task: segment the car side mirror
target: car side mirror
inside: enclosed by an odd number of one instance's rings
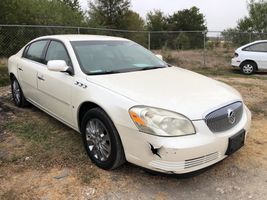
[[[71,72],[70,68],[69,68],[64,60],[50,60],[49,62],[48,60],[47,66],[48,70],[56,72],[66,72],[70,74],[71,74]]]
[[[156,58],[157,57],[162,60],[163,60],[163,56],[159,54],[156,54]]]

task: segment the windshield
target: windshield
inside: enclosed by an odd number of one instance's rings
[[[87,74],[98,74],[113,73],[128,72],[133,71],[146,70],[165,67],[168,65],[166,63],[155,56],[154,54],[143,47],[133,42],[129,41],[73,41],[71,43],[75,52],[80,65],[83,71]]]

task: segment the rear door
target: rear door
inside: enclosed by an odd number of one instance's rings
[[[42,106],[51,113],[62,120],[71,125],[73,125],[72,110],[71,102],[72,96],[72,90],[75,82],[73,76],[65,72],[56,72],[48,70],[46,66],[38,71],[38,89],[42,97],[40,101],[41,106]],[[70,68],[72,67],[72,63],[66,48],[62,42],[54,40],[52,40],[48,46],[47,51],[45,58],[45,63],[51,60],[64,60]]]
[[[246,59],[250,59],[255,61],[257,64],[259,69],[267,69],[267,42],[258,42],[260,43],[253,44],[243,49],[244,53],[245,51]]]
[[[18,78],[23,91],[26,98],[31,100],[37,103],[39,98],[38,96],[37,87],[37,75],[38,69],[43,68],[44,66],[44,60],[45,50],[47,46],[48,42],[48,40],[40,40],[32,43],[28,45],[25,49],[22,57],[19,63],[18,64]]]

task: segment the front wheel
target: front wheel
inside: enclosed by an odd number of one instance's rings
[[[11,80],[11,87],[13,100],[16,106],[20,107],[24,107],[28,105],[28,103],[19,84],[18,80],[14,77],[12,77]]]
[[[102,109],[98,108],[95,108],[88,111],[85,115],[82,121],[81,127],[82,137],[86,151],[93,163],[94,163],[99,167],[107,170],[116,168],[124,163],[125,161],[124,151],[121,142],[119,135],[112,121]]]
[[[256,70],[256,64],[254,62],[250,62],[248,61],[241,64],[241,70],[243,74],[249,75],[253,74]]]

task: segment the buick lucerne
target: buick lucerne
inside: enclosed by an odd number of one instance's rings
[[[238,150],[244,145],[250,125],[251,115],[240,94],[233,88],[223,83],[193,72],[177,67],[171,66],[150,51],[134,42],[126,39],[106,36],[80,35],[57,35],[38,38],[30,42],[17,53],[9,58],[8,66],[14,103],[19,107],[23,107],[30,103],[72,128],[81,134],[87,154],[98,167],[105,169],[114,169],[127,161],[150,170],[166,173],[180,174],[192,172],[215,164]]]

